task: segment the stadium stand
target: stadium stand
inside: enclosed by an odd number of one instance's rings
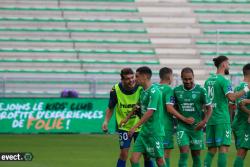
[[[3,96],[8,97],[20,96],[59,97],[60,91],[64,88],[76,89],[80,93],[80,97],[107,97],[109,90],[113,84],[119,80],[119,72],[122,67],[130,66],[134,69],[143,65],[150,66],[154,72],[154,81],[158,81],[158,71],[161,67],[166,66],[173,68],[176,78],[183,66],[189,66],[193,68],[197,82],[202,84],[212,69],[210,62],[212,57],[222,53],[230,57],[234,61],[240,58],[242,62],[249,61],[249,49],[250,42],[248,38],[250,34],[249,29],[250,21],[247,17],[250,13],[249,9],[245,4],[250,3],[248,0],[141,0],[38,0],[31,1],[26,0],[9,0],[1,3],[0,12],[0,83]],[[233,73],[238,75],[239,67],[232,65]]]

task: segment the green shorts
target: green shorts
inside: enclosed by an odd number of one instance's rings
[[[174,132],[173,130],[165,130],[165,136],[163,141],[164,149],[173,149],[174,147],[174,142],[173,138]]]
[[[245,130],[246,129],[240,129],[242,130],[238,129],[237,130],[233,130],[233,132],[235,140],[235,145],[236,149],[242,148],[242,144],[244,140]]]
[[[245,131],[243,140],[241,145],[241,149],[242,148],[249,150],[250,150],[250,125],[249,123]]]
[[[231,128],[230,124],[219,124],[215,125],[207,125],[206,130],[206,141],[207,147],[217,147],[225,145],[226,146],[230,146],[231,142]]]
[[[163,139],[163,137],[159,137],[143,136],[139,134],[136,140],[133,148],[133,152],[137,152],[144,153],[148,156],[154,158],[159,158],[164,156]]]
[[[201,130],[199,131],[185,129],[185,130],[177,128],[177,142],[179,147],[188,146],[189,146],[191,150],[200,150],[204,149],[204,143],[203,132]]]

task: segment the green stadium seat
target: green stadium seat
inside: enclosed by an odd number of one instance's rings
[[[250,0],[189,0],[189,2],[194,3],[202,3],[207,4],[205,3],[209,4],[211,3],[220,4],[246,4],[250,3]]]
[[[218,34],[223,35],[249,35],[250,33],[250,31],[246,30],[224,30],[216,31],[212,30],[210,31],[204,31],[204,34],[207,35],[214,35]]]
[[[151,44],[150,40],[115,40],[110,40],[86,39],[79,39],[81,40],[73,39],[40,39],[22,38],[0,38],[0,42],[14,42],[37,43],[88,43],[105,44]]]
[[[237,46],[249,46],[250,44],[250,40],[249,42],[247,41],[218,41],[220,42],[214,41],[196,41],[196,44],[199,45],[222,45]]]
[[[16,49],[0,48],[0,52],[21,52],[26,53],[24,52],[35,53],[77,53],[94,54],[129,54],[134,55],[138,54],[143,55],[155,55],[155,51],[153,50],[100,50],[82,49],[77,50],[73,49]]]
[[[235,15],[242,14],[250,14],[250,10],[234,10],[226,9],[228,10],[220,9],[197,9],[193,11],[198,14],[237,14]]]
[[[113,9],[108,9],[88,8],[56,8],[40,7],[33,8],[35,7],[0,7],[0,11],[61,11],[68,12],[66,11],[83,12],[110,12],[127,13],[135,13],[139,11],[136,9],[117,8]]]
[[[214,51],[203,51],[199,53],[201,54],[199,55],[204,56],[215,56],[219,55],[230,56],[250,56],[250,52],[239,52],[233,51],[229,52],[231,51],[225,52],[218,52],[218,53]]]
[[[242,25],[246,24],[250,24],[250,21],[242,20],[233,20],[235,21],[231,20],[199,20],[199,23],[202,24],[242,24]]]
[[[56,59],[0,59],[0,63],[8,63],[12,62],[17,63],[66,63],[71,63],[88,64],[126,64],[130,65],[135,64],[141,65],[139,64],[146,65],[158,65],[160,64],[159,61],[136,61],[120,60],[116,61],[112,60],[74,60]]]
[[[16,17],[0,17],[0,21],[8,21],[25,22],[71,22],[88,23],[127,23],[131,24],[134,23],[142,23],[144,22],[140,19],[84,19],[76,18],[78,19],[61,18],[40,18]]]
[[[236,61],[231,61],[230,59],[230,66],[243,66],[247,63],[246,62]],[[214,66],[214,63],[211,61],[207,61],[206,60],[205,65],[210,66]]]
[[[118,33],[141,34],[145,34],[148,32],[144,29],[139,30],[121,29],[76,29],[58,28],[5,28],[1,27],[0,30],[0,31],[7,32],[30,32],[28,33],[37,32],[67,32],[88,33]]]

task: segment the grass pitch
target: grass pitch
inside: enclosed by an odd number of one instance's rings
[[[6,162],[0,161],[0,166],[7,167],[75,167],[115,167],[119,151],[118,139],[118,135],[69,135],[61,134],[27,135],[5,135],[1,134],[0,137],[0,152],[32,152],[34,156],[34,160],[23,162],[24,161],[14,162]],[[178,160],[179,156],[179,151],[176,145],[171,155],[171,167],[177,167]],[[236,152],[234,145],[232,145],[229,152],[228,157],[228,167],[232,167],[235,158]],[[245,160],[245,165],[246,167],[250,166],[250,156],[248,155]],[[213,166],[216,167],[217,155],[213,161]],[[188,166],[192,166],[191,157],[189,154],[189,162]],[[202,151],[202,161],[203,161],[206,150]],[[127,162],[127,166],[130,167],[130,163]]]

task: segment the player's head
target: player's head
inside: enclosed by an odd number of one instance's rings
[[[224,69],[224,74],[227,75],[229,74],[229,62],[227,57],[225,56],[219,56],[213,59],[214,65],[215,65],[217,69]]]
[[[162,67],[164,68],[161,68],[159,72],[159,76],[162,82],[164,80],[169,82],[169,84],[171,84],[173,80],[173,73],[172,69],[167,67]]]
[[[243,69],[243,73],[244,77],[250,77],[250,63],[249,63],[245,65],[244,65]]]
[[[135,82],[134,71],[130,68],[123,68],[121,71],[120,75],[121,77],[121,81],[124,87],[128,89],[130,89],[134,88],[135,84]]]
[[[181,76],[183,83],[184,87],[189,90],[193,88],[194,84],[194,73],[192,69],[193,68],[188,67],[184,67],[186,68],[183,68],[181,72]]]
[[[139,67],[136,71],[136,83],[140,85],[144,85],[145,83],[146,82],[151,80],[152,72],[150,68],[146,66],[141,66],[143,67]]]

